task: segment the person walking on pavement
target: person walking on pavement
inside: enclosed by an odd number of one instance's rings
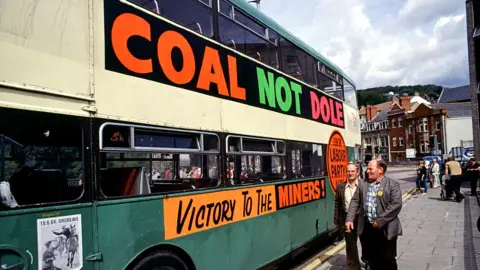
[[[347,181],[337,184],[335,200],[334,219],[334,224],[337,226],[338,232],[344,234],[346,246],[347,262],[347,270],[360,270],[361,268],[357,246],[357,241],[358,237],[356,233],[356,225],[354,229],[347,232],[345,229],[345,225],[347,213],[352,198],[359,188],[359,183],[363,181],[358,178],[360,174],[358,165],[351,163],[347,165]],[[357,220],[355,216],[354,223],[356,224]]]
[[[460,187],[462,179],[462,170],[461,166],[459,162],[453,159],[453,157],[449,157],[447,162],[446,164],[445,175],[447,180],[446,181],[446,195],[449,199],[454,191],[455,195],[455,200],[460,203],[464,198],[464,197],[460,192]]]
[[[422,195],[426,194],[428,189],[426,176],[427,172],[427,170],[424,164],[424,162],[422,159],[419,163],[419,165],[416,170],[417,174],[416,182],[417,194],[418,192],[422,193]],[[421,184],[423,183],[424,190],[422,192],[421,188]]]
[[[433,178],[433,188],[436,188],[440,186],[439,175],[440,177],[440,167],[437,161],[437,159],[433,159],[433,163],[431,166],[431,170]]]
[[[467,177],[469,178],[471,190],[470,196],[476,196],[477,185],[479,174],[480,169],[480,165],[476,162],[475,158],[471,158],[469,161],[469,163],[467,166]]]
[[[364,244],[362,246],[363,252],[370,264],[372,270],[394,270],[398,269],[396,260],[397,252],[397,238],[404,233],[398,216],[402,208],[402,195],[400,185],[396,180],[386,177],[387,166],[383,160],[372,160],[368,165],[367,172],[369,181],[363,184],[361,192],[356,192],[350,203],[347,215],[347,222],[345,223],[346,231],[354,230],[355,217],[359,211],[357,233]]]

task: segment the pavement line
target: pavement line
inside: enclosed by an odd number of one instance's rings
[[[328,263],[327,268],[323,269],[328,269],[333,266],[327,262],[326,261],[335,254],[342,249],[345,248],[345,242],[344,240],[334,247],[328,250],[321,256],[316,258],[310,263],[301,270],[312,270],[316,267],[323,263]],[[412,189],[402,195],[402,201],[406,201],[414,192],[415,188],[412,188]]]

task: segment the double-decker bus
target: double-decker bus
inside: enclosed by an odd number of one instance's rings
[[[312,48],[243,0],[76,0],[0,1],[0,269],[253,269],[267,265],[324,236],[333,229],[333,213],[336,182],[344,181],[347,162],[355,160],[360,137],[355,84],[345,73]]]

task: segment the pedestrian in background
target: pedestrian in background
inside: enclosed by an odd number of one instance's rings
[[[418,165],[416,170],[417,174],[416,183],[417,193],[419,192],[423,194],[421,195],[425,195],[427,192],[427,180],[426,178],[427,170],[424,164],[424,162],[425,161],[421,160]],[[423,184],[424,189],[422,192],[421,186]]]
[[[431,170],[433,178],[432,180],[433,184],[433,188],[436,188],[440,186],[440,182],[439,178],[440,174],[440,167],[437,161],[437,159],[433,159],[433,163],[431,166]]]
[[[462,170],[461,166],[459,162],[453,159],[453,157],[449,157],[447,162],[446,164],[445,175],[447,180],[446,181],[446,193],[447,198],[451,198],[453,191],[455,194],[455,199],[457,202],[461,202],[464,198],[464,197],[460,192],[460,187],[462,180]]]
[[[364,183],[360,192],[356,193],[350,203],[347,215],[347,221],[345,225],[347,231],[354,229],[355,218],[358,211],[358,222],[357,233],[360,237],[364,256],[368,259],[371,269],[376,270],[394,270],[398,269],[396,260],[397,252],[397,237],[402,234],[402,227],[398,216],[402,208],[402,196],[400,186],[396,180],[386,177],[387,166],[383,160],[371,160],[368,165],[367,172],[369,181]]]
[[[347,270],[360,270],[361,268],[357,246],[358,237],[356,231],[356,226],[358,218],[358,213],[354,220],[355,228],[346,232],[345,227],[346,218],[349,207],[354,194],[359,192],[360,188],[360,182],[363,181],[359,179],[360,173],[359,166],[353,163],[347,164],[347,181],[337,184],[335,200],[334,223],[337,227],[338,232],[344,235],[346,245],[347,263]]]
[[[470,183],[471,191],[470,196],[476,196],[476,193],[478,180],[480,168],[480,165],[476,162],[475,158],[471,158],[469,161],[469,163],[467,165],[467,178],[469,179]]]

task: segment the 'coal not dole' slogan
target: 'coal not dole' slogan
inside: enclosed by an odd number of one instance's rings
[[[239,54],[235,51],[224,47],[165,21],[118,1],[105,1],[105,68],[111,71],[160,83],[178,87],[178,91],[192,91],[284,114],[311,120],[328,125],[341,128],[345,128],[343,106],[342,102],[301,82],[284,75],[271,67],[265,66]]]

